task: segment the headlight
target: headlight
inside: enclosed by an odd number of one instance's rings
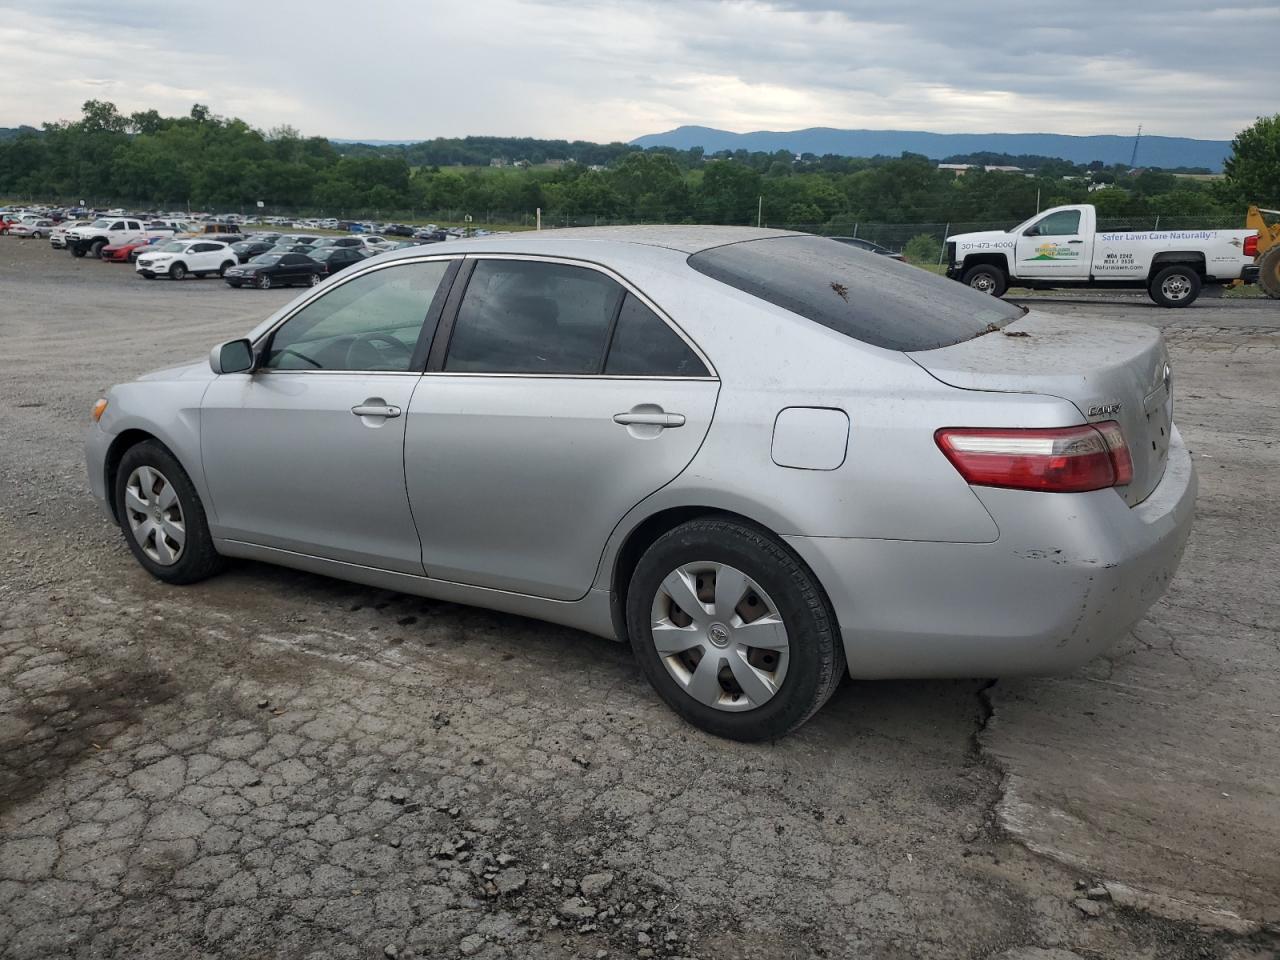
[[[92,419],[96,422],[98,422],[108,406],[108,400],[105,398],[99,398],[92,407]]]

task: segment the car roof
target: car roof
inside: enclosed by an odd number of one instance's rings
[[[629,226],[570,228],[487,235],[483,237],[452,240],[426,248],[416,247],[403,249],[382,255],[388,259],[422,255],[426,252],[442,255],[465,253],[541,254],[553,256],[579,254],[583,255],[607,248],[612,254],[622,254],[629,248],[637,253],[644,249],[668,251],[690,255],[717,247],[755,240],[806,235],[798,232],[766,228],[694,225],[635,225]]]

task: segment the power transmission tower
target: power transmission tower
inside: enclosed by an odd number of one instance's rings
[[[1141,137],[1142,130],[1142,126],[1140,122],[1134,141],[1133,148],[1131,155],[1130,168],[1134,168],[1136,165],[1136,159],[1138,151],[1139,142]]]

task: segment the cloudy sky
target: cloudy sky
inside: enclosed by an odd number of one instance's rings
[[[109,99],[126,112],[153,107],[164,113],[185,113],[195,101],[263,128],[288,123],[311,135],[391,139],[491,134],[608,141],[695,123],[737,131],[825,126],[967,132],[1131,133],[1140,121],[1151,134],[1225,139],[1278,105],[1267,65],[1275,61],[1280,33],[1280,2],[1252,0],[1217,7],[1212,0],[1030,2],[1026,0],[906,3],[883,0],[732,0],[310,0],[282,3],[215,0],[137,4],[112,0],[0,0],[0,127],[75,117],[86,98]]]

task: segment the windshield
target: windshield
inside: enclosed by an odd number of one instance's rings
[[[168,242],[158,246],[157,249],[161,252],[179,253],[186,251],[186,245],[179,242]]]
[[[281,258],[281,254],[264,254],[251,258],[250,263],[262,265],[272,265],[277,263]]]
[[[825,238],[801,235],[769,238],[730,244],[705,250],[688,258],[689,265],[705,275],[862,342],[892,350],[916,352],[965,342],[1023,315],[1022,309],[920,268]]]
[[[100,219],[95,221],[90,225],[94,228],[101,229],[108,229],[113,221],[106,219]]]

